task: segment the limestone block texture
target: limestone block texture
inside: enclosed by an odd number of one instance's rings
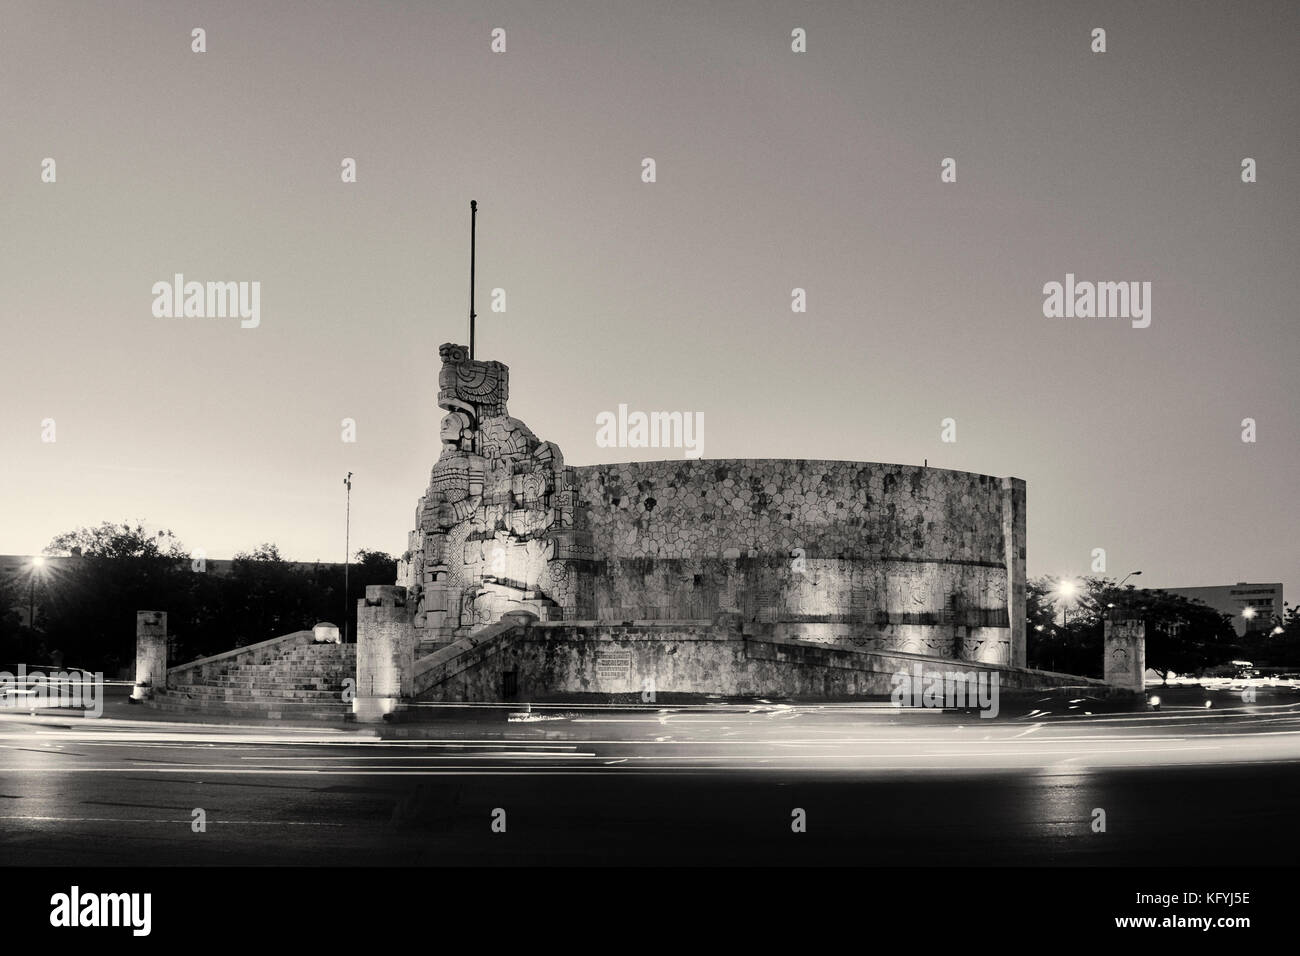
[[[158,691],[165,689],[167,681],[167,612],[142,610],[137,612],[136,629],[136,676],[131,698],[135,701],[151,700]]]
[[[1105,683],[1118,689],[1140,692],[1145,690],[1145,623],[1141,620],[1112,619],[1108,617],[1104,623],[1104,677]]]

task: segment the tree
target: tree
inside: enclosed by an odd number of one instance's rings
[[[229,575],[214,574],[210,565],[200,572],[171,531],[149,532],[138,522],[77,529],[54,537],[45,553],[75,557],[43,588],[38,586],[40,633],[21,627],[10,608],[27,598],[26,584],[17,597],[14,582],[0,582],[0,647],[15,661],[44,662],[55,648],[62,651],[67,665],[111,672],[135,658],[135,612],[146,609],[167,611],[173,664],[309,628],[320,621],[348,622],[349,634],[355,634],[355,601],[343,602],[343,566],[299,563],[286,560],[274,543],[263,543],[251,551],[236,553]],[[360,596],[368,584],[393,584],[397,561],[382,551],[359,550],[349,572],[352,597]]]
[[[0,578],[0,665],[8,667],[17,663],[36,660],[38,652],[36,631],[29,624],[25,627],[21,622],[19,609],[27,610],[28,590],[15,575]]]
[[[362,549],[355,553],[356,560],[359,565],[357,571],[359,580],[369,584],[392,584],[396,578],[397,568],[397,559],[385,552]]]
[[[112,671],[135,656],[135,612],[144,609],[165,610],[183,620],[190,602],[189,556],[169,529],[149,533],[141,523],[104,523],[94,528],[80,528],[54,537],[44,553],[79,558],[62,568],[43,591],[41,606],[43,657],[61,649],[66,665]]]
[[[1070,598],[1063,597],[1060,579],[1045,577],[1027,583],[1028,649],[1031,666],[1099,677],[1103,672],[1104,622],[1107,615],[1145,621],[1147,666],[1160,672],[1166,680],[1172,672],[1197,673],[1242,653],[1229,617],[1197,601],[1156,589],[1139,590],[1131,585],[1121,589],[1109,578],[1087,577],[1076,583],[1077,592]],[[1056,623],[1058,605],[1068,610],[1068,623]]]
[[[350,564],[347,582],[348,596],[344,598],[344,574],[341,565],[316,566],[313,577],[317,594],[320,599],[318,620],[325,620],[338,623],[342,628],[345,624],[350,639],[355,640],[357,603],[364,595],[368,585],[392,585],[396,578],[397,559],[385,552],[363,549],[354,553],[355,561]]]
[[[316,622],[317,607],[311,575],[301,566],[284,560],[275,544],[265,543],[250,552],[236,553],[225,589],[226,618],[233,626],[235,647],[258,642],[293,631],[306,629]]]
[[[1241,639],[1244,657],[1259,666],[1284,670],[1300,670],[1300,613],[1287,602],[1282,617],[1275,617],[1263,628],[1249,632]]]

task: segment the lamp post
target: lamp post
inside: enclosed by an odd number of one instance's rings
[[[348,643],[348,629],[350,609],[349,604],[349,573],[350,541],[350,496],[352,472],[348,472],[344,480],[346,488],[345,535],[345,603],[343,623],[343,644]]]
[[[1068,601],[1079,591],[1076,582],[1065,580],[1059,583],[1057,587],[1057,594],[1064,599],[1062,605],[1062,626],[1068,625]]]
[[[1117,586],[1117,589],[1122,588],[1125,582],[1131,577],[1136,576],[1140,576],[1143,572],[1140,570],[1136,570],[1131,572],[1122,579]]]
[[[1140,576],[1143,572],[1140,570],[1135,570],[1126,575],[1116,586],[1116,591],[1122,591],[1124,585],[1132,576]],[[1107,608],[1114,608],[1116,605],[1108,603]]]
[[[41,569],[45,566],[46,561],[43,556],[37,555],[32,559],[29,583],[29,613],[28,624],[30,629],[34,631],[34,587],[37,575]]]

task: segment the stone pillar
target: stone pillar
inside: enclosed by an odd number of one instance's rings
[[[1007,580],[1007,607],[1009,619],[1009,666],[1024,668],[1027,663],[1026,612],[1026,483],[1022,478],[1002,478],[1002,522]]]
[[[415,634],[410,609],[407,605],[407,589],[400,586],[371,585],[366,588],[366,596],[358,602],[357,620],[356,695],[353,704],[353,712],[357,720],[363,722],[378,722],[397,709],[402,699],[411,696],[415,655]]]
[[[165,688],[167,677],[167,612],[137,610],[136,631],[136,672],[135,683],[131,696],[132,703],[152,699],[158,689]]]
[[[1118,616],[1107,615],[1104,624],[1104,679],[1107,684],[1119,689],[1141,692],[1145,690],[1145,626],[1143,620],[1123,619]]]

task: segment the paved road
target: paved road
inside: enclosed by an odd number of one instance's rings
[[[0,716],[0,857],[6,864],[371,864],[650,863],[952,865],[1045,864],[1268,865],[1300,856],[1300,704],[1083,716],[1075,704],[992,722],[952,713],[900,713],[882,705],[779,706],[766,704],[656,709],[534,709],[531,721],[508,721],[503,710],[447,711],[391,740],[369,730],[212,727],[150,719]],[[806,833],[791,832],[795,808],[806,812]],[[195,807],[206,813],[206,833],[191,830]],[[1094,809],[1105,810],[1105,833],[1093,832]],[[491,829],[496,808],[505,810],[505,833]]]

